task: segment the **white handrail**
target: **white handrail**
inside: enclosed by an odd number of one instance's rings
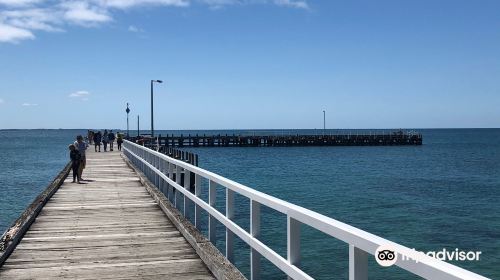
[[[424,254],[419,254],[414,250],[359,229],[323,215],[258,191],[206,170],[167,156],[126,140],[123,146],[124,153],[158,187],[163,186],[162,181],[184,195],[184,198],[195,203],[196,207],[202,208],[209,213],[211,219],[215,219],[225,226],[228,231],[236,235],[251,247],[252,252],[264,257],[293,279],[313,279],[297,266],[300,260],[300,238],[296,235],[300,233],[297,229],[300,224],[306,225],[323,232],[350,245],[349,255],[350,279],[367,279],[367,253],[374,255],[378,247],[383,245],[392,247],[399,255],[396,265],[412,273],[428,279],[489,279],[487,278]],[[199,176],[209,180],[212,189],[216,184],[250,199],[252,205],[258,206],[263,205],[287,215],[288,225],[287,233],[288,241],[288,260],[282,257],[259,240],[257,236],[244,230],[230,219],[199,197],[199,190],[194,194],[180,184],[179,175],[174,182],[172,174],[180,174],[182,170],[186,179],[190,173],[196,174],[195,189],[201,188]],[[251,261],[251,279],[259,279],[260,265]],[[260,221],[260,218],[252,215],[260,215],[260,210],[250,212],[251,222]],[[226,244],[226,254],[232,255],[232,244]],[[231,205],[226,202],[226,209],[231,209]],[[199,224],[197,218],[195,214],[195,224]],[[215,231],[209,228],[209,235]],[[252,225],[256,228],[260,229],[260,225]],[[231,240],[226,233],[226,241]]]

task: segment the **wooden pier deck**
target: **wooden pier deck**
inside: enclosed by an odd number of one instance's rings
[[[0,269],[0,279],[170,279],[215,279],[196,252],[162,211],[140,182],[138,176],[126,163],[117,151],[96,153],[90,147],[87,153],[87,166],[83,175],[84,179],[92,180],[83,184],[72,184],[71,174],[45,206],[12,254]]]

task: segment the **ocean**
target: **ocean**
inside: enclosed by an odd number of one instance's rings
[[[199,154],[200,167],[204,168],[263,192],[299,205],[419,251],[439,251],[445,250],[481,251],[480,261],[455,261],[451,263],[493,279],[500,279],[500,129],[425,129],[416,131],[423,133],[424,145],[392,147],[316,147],[194,148],[186,149]],[[68,161],[67,145],[73,142],[76,134],[84,134],[87,130],[0,130],[0,231],[4,231],[59,172]],[[348,278],[348,245],[309,228],[302,227],[301,249],[302,257],[301,268],[317,279]],[[286,217],[264,207],[262,217],[262,241],[286,258]],[[322,133],[322,130],[248,130],[244,131],[157,131],[158,134],[255,134]],[[419,279],[396,267],[382,268],[370,256],[369,265],[370,279]],[[248,277],[248,246],[237,241],[236,264]],[[240,208],[236,220],[243,228],[248,228],[247,200],[237,197]],[[269,263],[263,262],[263,279],[283,279],[283,274]],[[217,246],[222,249],[224,232],[220,226]],[[329,129],[327,133],[340,133]]]

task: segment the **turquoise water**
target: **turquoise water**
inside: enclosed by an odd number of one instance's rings
[[[3,232],[19,216],[38,194],[47,187],[47,186],[69,161],[68,149],[68,145],[74,142],[75,135],[86,132],[84,130],[0,130],[0,188],[1,192],[0,199],[0,232]]]
[[[446,130],[423,130],[424,146],[390,147],[362,147],[204,148],[190,149],[200,155],[200,166],[266,193],[302,206],[412,248],[424,251],[454,250],[481,251],[481,260],[453,263],[493,279],[500,279],[500,165],[500,129],[450,129]],[[67,161],[66,147],[80,131],[58,130],[0,130],[0,187],[3,193],[0,197],[0,230],[4,230],[61,169]],[[348,246],[309,228],[302,227],[302,268],[317,279],[347,278]],[[264,207],[262,221],[262,241],[286,258],[286,217]],[[370,279],[415,279],[397,267],[382,268],[370,257]],[[237,196],[238,209],[236,215],[237,223],[248,229],[248,200]],[[238,241],[236,263],[244,273],[248,273],[248,248]],[[283,275],[269,264],[263,263],[263,279],[282,279]],[[220,227],[218,247],[223,248],[224,233]],[[224,193],[218,192],[218,206],[222,207]],[[244,131],[249,134],[259,134],[268,132]],[[277,134],[290,132],[272,131]]]

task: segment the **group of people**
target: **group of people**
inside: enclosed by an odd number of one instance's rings
[[[99,131],[95,132],[91,130],[88,130],[87,141],[84,141],[84,137],[82,135],[78,135],[74,143],[69,145],[71,164],[73,175],[73,183],[82,184],[82,181],[86,181],[82,177],[83,170],[86,165],[86,151],[90,144],[95,146],[95,152],[101,152],[101,142],[104,146],[104,152],[107,152],[109,143],[110,152],[114,150],[113,149],[114,141],[116,140],[119,152],[121,151],[124,135],[120,133],[114,134],[112,130],[104,130],[104,134]]]
[[[114,151],[114,143],[116,139],[118,151],[121,151],[121,147],[123,142],[123,134],[119,133],[115,134],[112,130],[104,130],[104,132],[99,131],[95,132],[89,129],[87,137],[90,145],[94,145],[95,152],[101,152],[101,142],[104,148],[104,152],[108,152],[108,144],[109,146],[109,151]]]

